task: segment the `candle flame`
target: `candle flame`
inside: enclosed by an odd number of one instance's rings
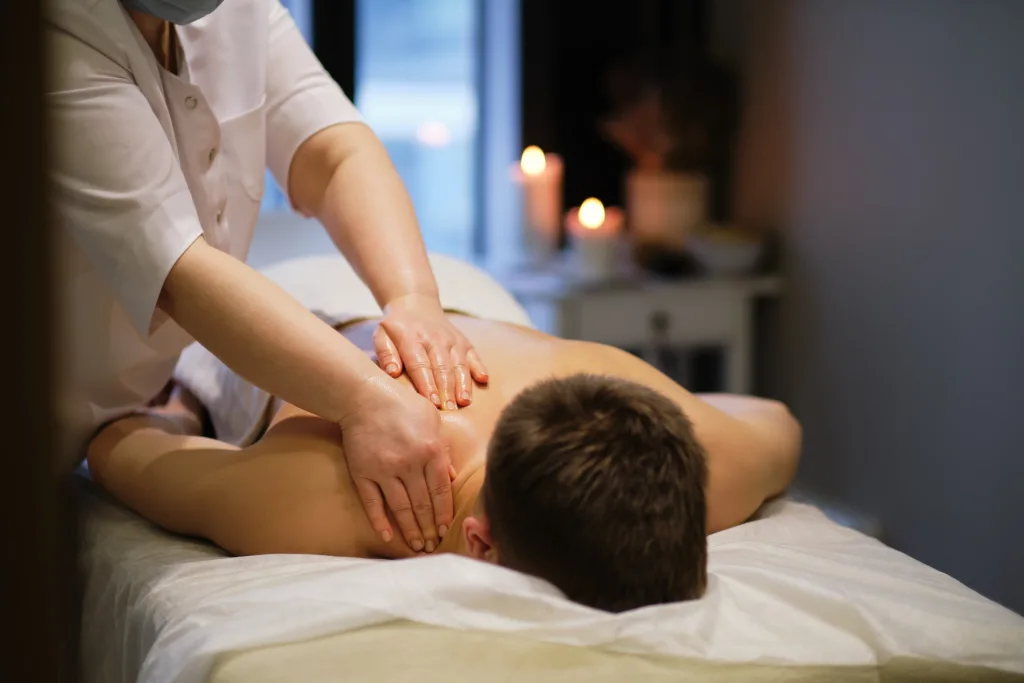
[[[521,160],[521,166],[522,170],[526,175],[533,176],[539,175],[544,172],[546,165],[546,159],[543,151],[538,146],[528,146],[523,152]]]
[[[580,224],[585,228],[591,230],[595,230],[601,227],[605,220],[605,209],[601,201],[595,198],[589,198],[581,204],[578,214]]]

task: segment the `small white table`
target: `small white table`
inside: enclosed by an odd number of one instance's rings
[[[724,384],[721,391],[748,395],[752,391],[753,303],[756,298],[778,295],[781,281],[776,277],[706,278],[670,280],[637,275],[628,275],[604,282],[582,282],[557,270],[512,272],[499,279],[524,307],[536,326],[543,331],[565,338],[596,342],[627,349],[650,348],[653,344],[680,347],[714,346],[723,349],[725,362]]]

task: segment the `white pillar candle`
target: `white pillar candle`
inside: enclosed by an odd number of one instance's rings
[[[598,199],[591,198],[584,201],[578,209],[571,210],[566,216],[567,231],[571,239],[573,256],[572,260],[575,274],[584,279],[603,279],[613,276],[618,268],[619,245],[624,219],[623,211],[615,207],[605,208]]]
[[[522,230],[520,247],[525,260],[530,263],[540,263],[551,257],[557,248],[562,207],[562,187],[564,171],[562,159],[557,155],[544,153],[539,147],[531,146],[524,150],[519,167],[513,170],[513,176],[520,186],[522,195]]]

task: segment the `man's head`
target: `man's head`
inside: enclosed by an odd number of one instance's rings
[[[489,445],[485,480],[481,489],[479,515],[465,520],[464,530],[470,554],[548,580],[574,601],[609,611],[622,611],[647,605],[696,598],[702,594],[706,585],[705,455],[687,418],[673,402],[656,392],[632,382],[595,375],[579,375],[543,382],[526,389],[509,404],[501,415]]]

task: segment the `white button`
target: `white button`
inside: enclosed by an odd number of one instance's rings
[[[216,217],[216,221],[218,225],[222,223],[224,214],[224,209],[222,208],[217,212]]]
[[[187,96],[185,99],[185,104],[187,108],[191,110],[196,108],[198,104],[197,98],[193,96]]]
[[[209,163],[212,165],[216,157],[218,152],[217,148],[212,148],[209,153]]]

